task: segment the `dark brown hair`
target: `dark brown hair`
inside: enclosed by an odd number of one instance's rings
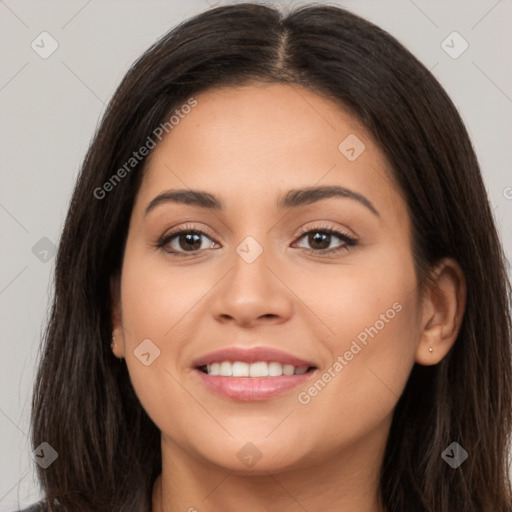
[[[450,352],[439,364],[425,367],[415,364],[394,413],[380,480],[382,498],[388,512],[511,512],[512,504],[508,465],[512,419],[511,291],[501,248],[475,152],[456,108],[431,73],[393,37],[371,23],[338,7],[311,4],[282,14],[269,6],[247,3],[213,8],[177,26],[146,51],[127,73],[111,101],[86,156],[73,195],[57,254],[54,298],[34,390],[32,409],[32,441],[34,448],[45,440],[60,454],[48,469],[36,468],[49,510],[57,502],[67,511],[150,511],[152,486],[161,469],[160,432],[143,409],[132,388],[126,364],[111,354],[111,278],[119,275],[131,211],[147,159],[143,159],[101,200],[94,195],[173,111],[193,95],[212,87],[241,85],[256,82],[299,84],[336,101],[361,121],[391,163],[395,180],[406,200],[413,228],[414,256],[421,288],[434,264],[444,257],[453,257],[460,265],[467,280],[467,305],[459,335]],[[458,469],[453,469],[440,457],[444,449],[456,440],[470,455]]]

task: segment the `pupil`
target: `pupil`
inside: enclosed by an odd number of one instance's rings
[[[325,249],[329,247],[329,245],[328,240],[330,236],[329,234],[325,234],[318,232],[314,233],[314,234],[309,236],[309,241],[310,245],[314,248],[321,249]],[[314,247],[318,245],[319,243],[321,247]],[[322,245],[322,241],[324,242]]]
[[[195,233],[192,234],[188,233],[190,234],[182,235],[180,238],[180,247],[183,249],[199,249],[201,242],[200,235]],[[184,237],[187,241],[185,245],[184,246],[181,242]]]

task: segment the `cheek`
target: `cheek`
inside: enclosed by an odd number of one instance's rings
[[[408,295],[392,294],[381,301],[375,301],[373,305],[367,304],[364,315],[366,319],[356,326],[351,322],[351,329],[331,346],[333,354],[333,363],[328,366],[327,372],[335,375],[325,387],[319,386],[320,391],[309,389],[318,395],[305,407],[311,407],[310,412],[312,416],[325,417],[324,428],[325,435],[334,439],[340,444],[354,442],[368,434],[390,417],[404,389],[414,363],[415,343],[414,335],[416,306]],[[339,333],[345,332],[340,324]]]
[[[328,419],[324,425],[330,435],[339,441],[356,438],[378,425],[392,412],[404,388],[413,365],[416,347],[418,323],[418,302],[415,273],[412,261],[405,257],[398,256],[382,263],[358,269],[354,267],[336,280],[334,276],[329,285],[331,291],[329,297],[317,290],[315,295],[317,308],[324,311],[329,319],[329,326],[334,333],[325,338],[324,345],[329,356],[319,376],[320,380],[311,388],[303,390],[302,402],[312,415],[323,417],[328,410]]]
[[[149,256],[135,249],[131,253],[127,248],[121,282],[123,321],[128,334],[129,345],[132,346],[145,338],[150,338],[159,346],[163,357],[171,351],[177,351],[180,347],[172,340],[180,340],[189,319],[187,315],[194,314],[194,310],[210,287],[215,283],[215,278],[205,271],[199,276],[194,268],[167,262],[161,255],[154,254]],[[212,282],[209,286],[208,276]]]
[[[361,379],[379,384],[384,391],[388,387],[397,395],[401,394],[402,387],[411,369],[416,345],[418,313],[417,283],[413,261],[405,251],[403,254],[390,252],[372,265],[365,266],[360,272],[355,271],[345,281],[347,293],[343,297],[344,308],[336,326],[341,335],[341,341],[338,351],[343,350],[351,360],[352,368],[347,378],[356,380],[361,385]],[[358,353],[352,357],[349,352]]]
[[[161,259],[139,256],[127,246],[123,268],[121,286],[121,292],[125,353],[125,359],[134,389],[143,407],[151,418],[160,429],[165,429],[168,421],[178,415],[169,413],[173,410],[183,410],[190,409],[190,398],[179,384],[182,368],[185,363],[181,357],[183,346],[192,335],[189,318],[207,290],[204,280],[190,278],[190,274],[183,268],[175,267],[171,272],[168,265],[162,266]]]

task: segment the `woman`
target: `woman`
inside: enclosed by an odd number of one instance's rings
[[[305,6],[285,15],[263,5],[241,4],[212,9],[171,30],[134,64],[117,90],[86,157],[69,210],[56,262],[55,296],[33,398],[33,446],[58,455],[37,473],[46,497],[39,510],[118,511],[343,510],[349,512],[503,512],[512,510],[511,491],[507,471],[511,424],[511,358],[510,285],[484,185],[470,140],[456,109],[434,77],[390,35],[365,20],[336,7]]]

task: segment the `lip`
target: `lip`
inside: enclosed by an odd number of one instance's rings
[[[269,347],[258,347],[248,348],[230,347],[212,352],[200,357],[192,362],[192,366],[196,368],[216,362],[228,361],[233,362],[239,361],[248,363],[261,362],[278,362],[282,364],[289,364],[296,367],[311,366],[318,366],[313,362],[301,359],[291,354]]]
[[[242,401],[258,401],[270,399],[303,384],[316,373],[317,366],[314,362],[306,360],[280,350],[269,347],[254,347],[250,348],[230,347],[212,352],[200,357],[192,362],[193,372],[202,384],[215,393],[226,398]],[[288,364],[297,367],[302,367],[306,366],[314,368],[305,373],[297,375],[285,375],[270,377],[230,377],[214,375],[209,375],[200,370],[202,366],[223,361],[252,363],[257,362],[278,362],[283,365]]]
[[[317,369],[312,369],[304,374],[274,377],[236,377],[214,376],[206,374],[197,368],[192,371],[208,389],[224,397],[235,400],[244,401],[258,401],[267,400],[281,394],[305,383],[309,379],[317,373]]]

